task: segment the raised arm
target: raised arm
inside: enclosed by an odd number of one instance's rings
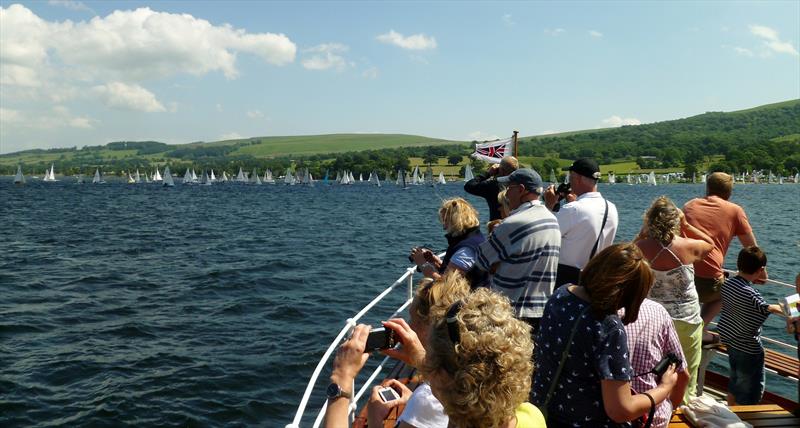
[[[367,361],[369,354],[364,352],[368,335],[371,327],[361,324],[356,326],[351,337],[340,346],[333,364],[333,370],[330,378],[332,383],[337,384],[346,395],[352,396],[354,379]],[[324,424],[324,428],[341,428],[349,426],[348,410],[350,401],[345,395],[329,400],[326,411]]]

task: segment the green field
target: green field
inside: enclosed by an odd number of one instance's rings
[[[217,145],[239,144],[243,142],[259,141],[255,144],[241,147],[231,153],[231,155],[249,155],[259,158],[287,155],[302,155],[343,152],[418,146],[429,146],[459,144],[464,142],[444,140],[412,135],[396,134],[332,134],[328,135],[272,137],[260,137],[241,140],[233,140],[211,143]]]

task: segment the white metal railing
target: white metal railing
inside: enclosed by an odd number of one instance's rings
[[[393,314],[390,318],[395,317],[403,311],[411,302],[414,293],[413,280],[413,275],[416,270],[416,267],[409,267],[404,274],[363,308],[353,317],[347,320],[344,326],[332,342],[317,365],[306,388],[292,423],[288,424],[285,428],[299,428],[304,413],[314,387],[318,380],[320,374],[344,337],[357,325],[357,321],[360,319],[380,301],[402,284],[407,284],[407,299]],[[358,392],[351,399],[349,410],[351,423],[353,421],[358,401],[370,387],[389,359],[387,356],[373,372]],[[323,405],[312,427],[318,427],[323,420],[327,405],[327,400]]]

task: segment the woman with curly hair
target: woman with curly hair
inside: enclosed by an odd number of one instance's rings
[[[417,265],[417,269],[427,277],[436,278],[448,271],[457,270],[462,272],[470,282],[473,287],[484,284],[486,277],[478,270],[473,268],[477,257],[477,247],[486,240],[480,231],[480,225],[477,211],[464,198],[452,198],[444,201],[439,210],[439,219],[446,233],[448,244],[444,259],[440,259],[428,249],[417,247],[412,249],[410,256]]]
[[[703,322],[697,292],[694,281],[694,262],[702,260],[714,247],[712,239],[706,234],[687,222],[681,210],[666,196],[660,196],[654,200],[644,216],[642,229],[636,243],[650,263],[656,279],[647,297],[663,305],[672,319],[686,360],[686,365],[689,375],[689,383],[683,398],[685,403],[695,393],[701,357],[703,332]]]
[[[630,364],[625,325],[637,320],[640,307],[653,282],[653,274],[637,245],[627,243],[607,247],[591,259],[580,275],[580,285],[567,284],[557,289],[546,303],[538,335],[535,361],[537,366],[532,390],[534,403],[548,415],[547,425],[551,427],[568,426],[615,427],[622,426],[644,414],[669,397],[677,378],[674,364],[667,368],[657,387],[633,396],[630,383],[634,375]],[[618,315],[619,309],[624,309],[624,317]]]

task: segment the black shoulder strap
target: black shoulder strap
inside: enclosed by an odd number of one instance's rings
[[[591,259],[595,254],[597,250],[599,243],[599,241],[602,235],[604,227],[606,223],[608,215],[608,201],[604,199],[605,205],[605,210],[604,215],[599,233],[596,241],[592,249],[589,259]]]

